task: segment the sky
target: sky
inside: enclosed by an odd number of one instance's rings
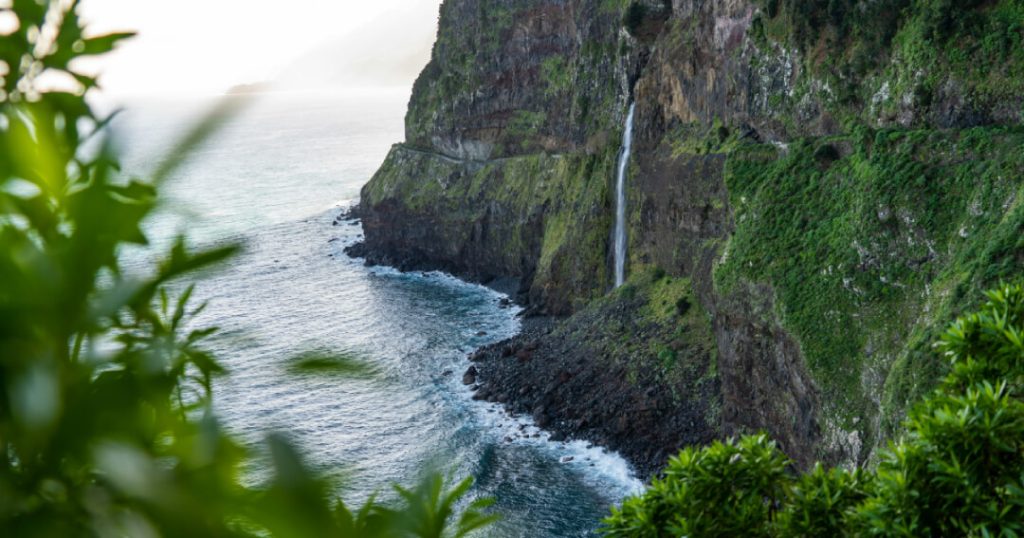
[[[236,85],[272,82],[278,88],[294,90],[379,86],[409,86],[428,60],[436,29],[439,0],[83,0],[80,12],[93,33],[128,30],[140,32],[137,37],[122,44],[115,52],[88,68],[102,72],[101,86],[112,95],[219,94]]]

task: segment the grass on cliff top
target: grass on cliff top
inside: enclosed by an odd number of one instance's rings
[[[801,53],[803,68],[814,76],[801,78],[789,97],[779,97],[771,104],[774,111],[794,108],[809,94],[823,100],[841,122],[870,122],[896,119],[902,110],[928,111],[936,101],[963,99],[957,108],[961,111],[983,110],[1007,102],[1017,110],[1001,110],[1000,114],[1022,116],[1021,103],[1012,104],[1017,96],[1024,94],[1024,0],[897,0],[867,3],[851,0],[759,0],[760,10],[751,23],[751,37],[763,53],[773,58],[780,52],[777,47]],[[926,118],[914,118],[915,125],[927,124]],[[785,122],[793,109],[779,116]],[[811,84],[812,78],[824,85]]]
[[[797,140],[785,150],[763,145],[743,145],[728,160],[726,178],[736,219],[736,231],[714,276],[720,293],[729,293],[741,280],[773,284],[784,326],[799,338],[807,363],[831,405],[826,414],[844,429],[856,429],[857,422],[881,415],[899,418],[908,403],[933,387],[945,368],[926,346],[936,332],[980,290],[1024,270],[1024,129],[982,128],[955,132],[862,129],[850,137]],[[872,398],[884,393],[882,402]]]

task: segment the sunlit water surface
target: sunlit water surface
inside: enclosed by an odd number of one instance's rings
[[[355,503],[393,483],[414,484],[424,468],[477,478],[473,496],[494,496],[504,520],[485,535],[534,537],[589,536],[609,507],[639,486],[622,458],[582,443],[552,443],[527,420],[510,419],[498,406],[472,401],[460,378],[468,365],[466,355],[475,348],[513,335],[519,327],[515,309],[501,309],[497,292],[437,273],[403,274],[387,268],[368,268],[343,254],[343,248],[361,237],[361,227],[333,220],[372,175],[392,143],[403,138],[402,119],[407,99],[406,92],[377,91],[328,96],[307,94],[277,95],[256,100],[197,151],[163,190],[174,201],[147,225],[157,244],[165,244],[175,233],[184,232],[196,243],[230,240],[244,242],[245,252],[199,283],[198,299],[210,303],[197,322],[222,329],[208,344],[231,373],[217,383],[215,408],[228,429],[257,453],[267,432],[286,431],[298,443],[313,466],[330,476],[346,476],[341,496]],[[131,103],[115,124],[124,148],[125,171],[144,176],[182,132],[210,103],[148,100]],[[289,373],[286,366],[297,353],[320,350],[343,351],[365,358],[379,373],[372,379]],[[251,480],[263,480],[267,470],[258,458]]]

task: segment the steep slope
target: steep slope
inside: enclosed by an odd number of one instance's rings
[[[565,314],[604,292],[610,284],[606,259],[610,212],[608,193],[628,90],[626,64],[619,59],[619,8],[593,1],[458,0],[444,3],[432,59],[415,84],[407,118],[406,142],[394,147],[381,169],[362,194],[368,258],[406,268],[441,268],[481,281],[508,276],[520,278],[531,302],[557,314]]]
[[[627,3],[613,0],[450,0],[444,3],[434,57],[415,86],[407,119],[407,143],[396,146],[363,193],[361,210],[367,241],[352,252],[406,268],[441,268],[476,280],[515,277],[533,310],[571,318],[478,357],[482,395],[503,401],[566,434],[600,439],[652,470],[675,446],[753,429],[767,429],[799,463],[869,461],[878,443],[895,433],[908,403],[930,388],[946,366],[928,346],[936,331],[989,284],[1024,273],[1024,24],[1024,2],[1015,0],[957,3],[935,0],[858,1],[732,0]],[[625,109],[636,99],[636,140],[629,181],[629,282],[611,292],[612,183]]]

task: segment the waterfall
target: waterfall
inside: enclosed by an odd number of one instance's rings
[[[619,287],[624,283],[625,275],[626,244],[626,201],[625,184],[632,143],[635,103],[631,103],[628,112],[623,138],[621,153],[618,165],[616,187],[616,216],[614,238],[615,287]]]

